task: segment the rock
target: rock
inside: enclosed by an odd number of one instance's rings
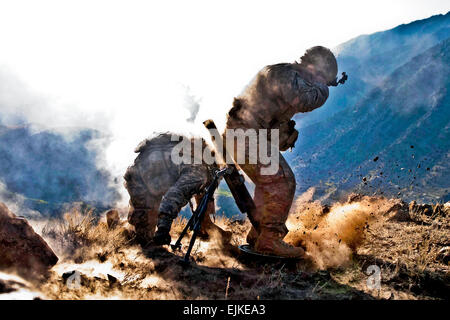
[[[388,220],[399,221],[411,221],[411,218],[409,212],[408,204],[398,199],[394,199],[396,200],[391,200],[392,206],[386,211],[385,215],[389,216],[388,217]]]
[[[0,300],[32,300],[43,299],[40,293],[36,292],[28,282],[21,278],[17,276],[4,273],[0,271]]]
[[[348,196],[347,201],[347,203],[360,202],[365,197],[361,194],[352,193]],[[365,181],[364,178],[363,180]]]
[[[65,281],[70,277],[74,275],[76,273],[74,272],[78,272],[75,270],[71,270],[73,271],[64,272],[62,275],[62,279]]]
[[[116,227],[120,223],[120,219],[118,211],[114,209],[110,210],[106,213],[106,216],[108,228],[112,229]]]
[[[10,269],[15,271],[24,276],[31,277],[45,273],[48,269],[57,263],[58,258],[42,237],[38,235],[24,218],[18,217],[8,209],[6,205],[0,202],[0,269],[6,270]]]
[[[117,278],[109,274],[107,274],[107,277],[110,284],[113,284],[117,282]]]
[[[330,206],[325,204],[325,205],[322,206],[322,213],[320,214],[325,215],[329,213],[331,208]]]

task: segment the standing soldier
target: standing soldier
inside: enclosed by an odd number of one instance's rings
[[[181,210],[190,200],[194,195],[197,204],[201,201],[203,189],[212,179],[212,170],[216,169],[215,165],[208,165],[202,162],[196,165],[192,158],[190,163],[175,164],[171,158],[172,149],[180,142],[171,140],[173,134],[163,133],[152,139],[144,140],[134,151],[139,154],[135,160],[133,165],[128,168],[124,176],[126,188],[130,196],[130,211],[128,217],[129,223],[135,227],[137,239],[143,245],[152,242],[157,245],[170,244],[171,240],[169,232],[173,221]],[[215,212],[214,203],[212,200],[202,224],[202,230],[206,232],[204,236],[213,230],[218,231],[225,241],[230,239],[231,233],[223,230],[211,222],[209,215]],[[202,150],[208,147],[205,141],[201,139]],[[194,144],[194,138],[190,142]],[[155,234],[156,225],[158,229]]]
[[[280,150],[284,151],[294,146],[298,133],[295,129],[295,123],[291,118],[297,113],[309,112],[323,105],[327,99],[329,93],[328,86],[336,86],[338,82],[336,77],[338,69],[335,57],[328,48],[317,46],[307,50],[301,58],[301,63],[284,63],[267,66],[261,70],[240,96],[235,99],[233,105],[228,114],[226,129],[279,129],[279,142]],[[239,165],[255,185],[254,200],[256,207],[253,217],[259,225],[258,229],[252,227],[247,237],[248,242],[256,252],[286,257],[301,257],[305,254],[302,248],[289,246],[283,239],[288,231],[285,225],[294,196],[296,185],[295,176],[283,156],[279,153],[279,164],[278,171],[272,175],[261,175],[261,170],[264,166],[258,158],[257,164],[250,164],[248,160],[248,142],[246,142],[246,162]],[[236,148],[233,157],[237,159]]]

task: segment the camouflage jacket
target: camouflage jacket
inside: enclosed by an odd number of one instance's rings
[[[216,164],[209,165],[203,162],[200,164],[193,164],[194,157],[193,150],[191,153],[192,164],[177,164],[172,161],[171,157],[173,149],[181,140],[172,141],[172,133],[163,133],[151,139],[147,139],[143,141],[136,147],[135,152],[139,154],[134,162],[134,166],[140,173],[141,177],[149,189],[154,191],[153,193],[158,193],[159,190],[153,190],[153,189],[162,187],[164,185],[171,185],[175,183],[183,173],[189,172],[205,178],[202,188],[212,181],[213,173],[217,168]],[[210,148],[202,138],[202,144],[203,148]],[[195,140],[200,138],[193,138],[191,139],[192,151]],[[182,136],[175,135],[180,138],[186,138]]]
[[[227,124],[227,128],[279,129],[280,149],[283,151],[293,147],[299,133],[295,129],[295,123],[291,118],[297,113],[302,113],[311,111],[323,105],[327,99],[329,94],[328,87],[324,84],[317,82],[310,73],[304,70],[297,64],[282,63],[274,65],[267,66],[260,71],[254,79],[246,88],[243,93],[234,100],[233,106],[228,113]]]

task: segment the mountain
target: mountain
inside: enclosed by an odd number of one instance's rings
[[[299,193],[311,186],[317,186],[318,195],[336,197],[341,196],[344,191],[355,190],[367,193],[375,193],[399,196],[407,200],[442,201],[449,201],[450,181],[449,159],[450,155],[450,56],[450,33],[448,27],[446,33],[447,39],[411,59],[395,70],[386,78],[365,94],[359,94],[359,100],[324,120],[301,129],[299,139],[293,152],[285,154],[296,175]],[[384,57],[391,62],[391,55],[406,56],[403,50],[380,57],[380,68],[388,70],[391,66],[384,66]],[[447,27],[448,15],[439,17]],[[443,29],[435,26],[441,37],[445,36]],[[388,41],[380,41],[375,44],[383,47]],[[417,27],[427,25],[423,22],[418,22]],[[378,33],[377,38],[385,39],[384,35]],[[397,30],[405,30],[408,26],[402,26]],[[397,44],[407,49],[408,44]],[[349,74],[355,73],[352,69],[348,69]]]
[[[303,117],[299,115],[296,119],[300,128],[325,120],[334,114],[348,107],[352,107],[370,91],[378,86],[395,70],[414,57],[422,53],[449,37],[450,31],[450,12],[444,15],[436,15],[424,20],[420,20],[398,26],[390,30],[379,32],[369,35],[362,35],[340,45],[333,50],[336,54],[340,72],[345,71],[349,74],[349,78],[345,85],[330,89],[330,96],[324,106],[319,108]]]

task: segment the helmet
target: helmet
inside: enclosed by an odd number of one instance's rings
[[[325,47],[321,46],[316,46],[307,50],[301,58],[300,64],[305,65],[313,65],[315,70],[327,80],[327,84],[333,83],[336,79],[338,68],[336,59],[334,55],[331,50]]]

